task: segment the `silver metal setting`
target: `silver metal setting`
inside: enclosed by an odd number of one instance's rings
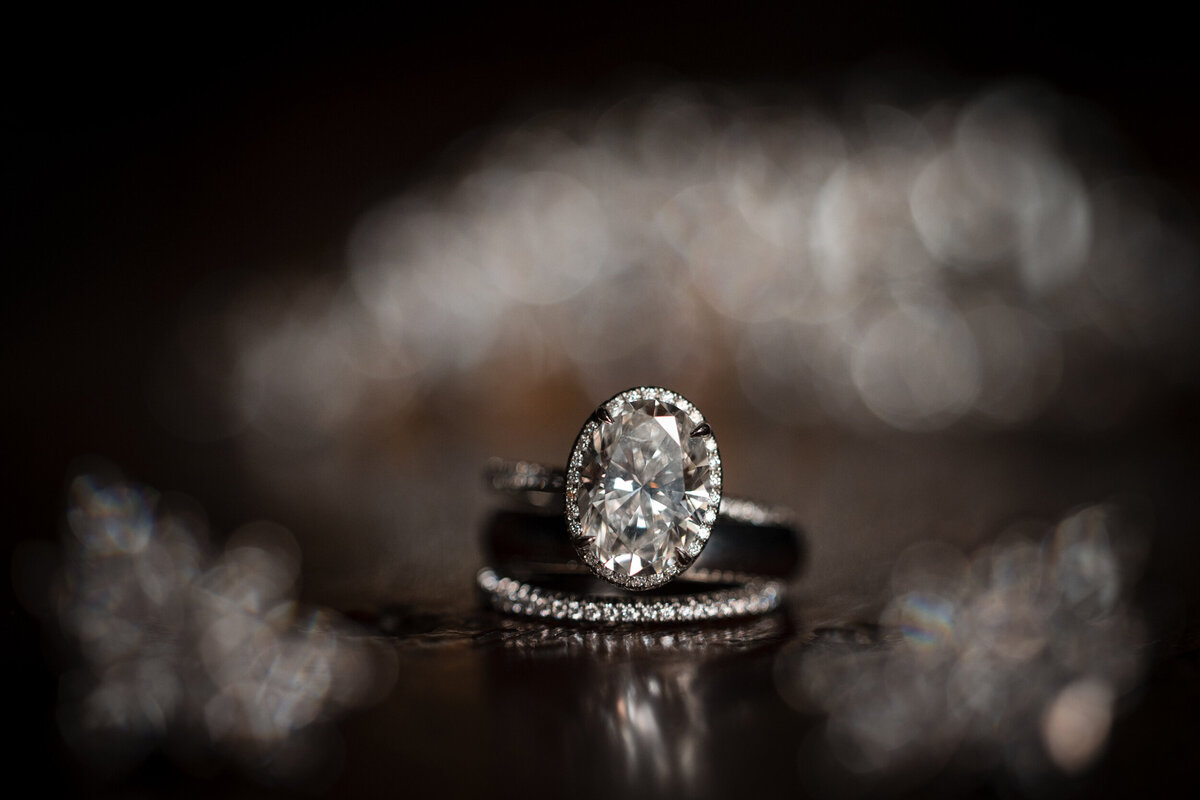
[[[750,617],[768,613],[779,607],[786,587],[782,581],[719,573],[701,573],[688,576],[697,580],[733,582],[735,586],[711,591],[667,597],[654,597],[593,595],[546,589],[525,581],[501,575],[491,568],[483,568],[477,575],[477,584],[493,608],[507,614],[599,625],[636,624],[671,624]]]

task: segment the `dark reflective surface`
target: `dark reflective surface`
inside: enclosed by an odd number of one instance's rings
[[[1198,742],[1190,725],[1198,700],[1195,656],[1158,661],[1149,673],[1139,713],[1126,714],[1116,730],[1112,755],[1093,773],[1072,780],[1049,771],[1021,775],[1005,768],[1010,755],[976,747],[914,760],[881,776],[848,767],[829,751],[821,703],[798,700],[780,682],[803,659],[842,659],[842,680],[853,684],[855,672],[888,655],[896,635],[868,624],[806,629],[781,613],[748,625],[662,630],[600,630],[545,626],[483,614],[461,619],[442,619],[428,631],[401,636],[397,641],[402,679],[395,692],[381,705],[345,724],[346,760],[338,790],[371,793],[381,785],[402,785],[416,792],[523,797],[530,793],[589,797],[734,796],[993,796],[997,793],[1051,791],[1115,797],[1146,786],[1180,786],[1193,775],[1190,765],[1171,756]],[[1150,751],[1136,742],[1159,727],[1178,739],[1165,749]],[[936,730],[912,730],[915,739],[933,739]],[[1183,706],[1166,713],[1172,697]]]
[[[426,791],[494,792],[507,797],[530,792],[590,797],[688,795],[713,796],[754,790],[785,790],[798,785],[772,765],[791,763],[805,726],[800,716],[778,702],[773,677],[776,652],[794,633],[785,615],[777,614],[749,624],[645,630],[548,627],[485,616],[472,620],[470,634],[429,634],[400,644],[402,665],[416,670],[387,704],[388,712],[419,721],[431,738],[418,754],[405,751],[397,774]],[[365,787],[351,773],[346,776],[348,788]],[[456,768],[460,758],[470,758],[471,768]],[[367,731],[352,725],[349,736]]]
[[[788,752],[788,741],[768,742],[755,728],[774,729],[780,720],[746,713],[769,700],[774,691],[771,679],[772,653],[785,623],[772,618],[757,625],[728,629],[570,634],[549,642],[539,634],[513,639],[489,655],[488,697],[503,719],[514,720],[497,731],[496,748],[515,760],[528,753],[525,742],[537,742],[544,751],[555,753],[544,776],[550,786],[579,787],[581,794],[600,797],[616,792],[650,796],[675,793],[724,792],[772,783],[770,778],[732,774],[724,765]],[[545,719],[566,720],[566,726],[545,725]]]

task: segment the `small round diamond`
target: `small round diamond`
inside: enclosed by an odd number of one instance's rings
[[[602,405],[600,412],[584,426],[570,457],[567,485],[578,488],[567,496],[566,516],[581,557],[598,575],[627,588],[645,589],[668,582],[683,570],[678,551],[694,557],[703,549],[720,504],[719,452],[711,429],[689,401],[664,389],[643,387],[624,392]]]

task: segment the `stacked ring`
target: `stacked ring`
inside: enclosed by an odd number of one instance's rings
[[[531,462],[491,460],[484,475],[490,489],[519,499],[540,513],[507,511],[496,514],[485,529],[484,548],[495,564],[535,573],[537,577],[507,577],[488,567],[479,573],[478,584],[491,606],[506,613],[593,623],[655,623],[734,618],[766,613],[779,606],[787,579],[802,562],[803,553],[793,513],[788,509],[724,496],[721,454],[711,425],[691,402],[674,392],[656,387],[639,387],[622,392],[600,405],[585,421],[563,469]],[[557,589],[547,586],[567,574],[581,577],[581,565],[607,584],[607,593]],[[657,590],[685,574],[688,591],[652,599],[613,593],[612,586],[635,591]]]

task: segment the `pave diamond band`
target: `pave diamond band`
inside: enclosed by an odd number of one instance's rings
[[[525,580],[501,575],[489,567],[477,573],[477,584],[491,606],[502,613],[563,621],[605,625],[628,624],[669,624],[742,618],[766,614],[779,607],[786,587],[782,581],[732,574],[699,572],[689,573],[688,579],[702,584],[713,584],[713,588],[692,593],[668,596],[601,595],[550,588]]]
[[[565,498],[566,470],[537,462],[491,458],[485,467],[484,478],[486,484],[491,490],[517,497],[532,507],[561,513]],[[788,507],[724,495],[720,502],[719,519],[737,523],[762,526],[794,527],[797,523],[795,512]]]

